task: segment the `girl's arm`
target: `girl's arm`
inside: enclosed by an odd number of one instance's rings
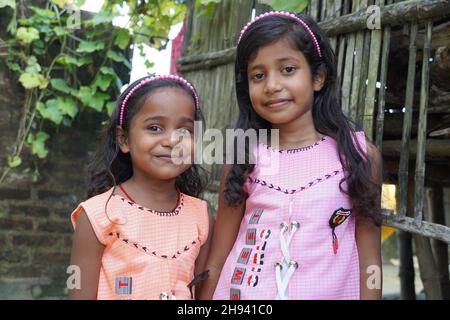
[[[71,260],[70,264],[78,266],[80,271],[81,288],[69,290],[69,299],[88,300],[95,300],[97,297],[98,284],[102,257],[104,245],[99,242],[90,223],[84,210],[82,210],[78,218],[73,238]]]
[[[245,208],[245,201],[235,207],[228,205],[223,197],[226,179],[232,165],[225,165],[223,170],[219,193],[218,210],[212,240],[211,249],[207,261],[205,269],[209,270],[209,277],[204,283],[199,295],[199,300],[211,300],[212,298],[223,266],[229,253],[233,246],[237,236]]]
[[[381,299],[382,291],[382,274],[381,251],[381,227],[375,225],[373,221],[367,218],[357,216],[356,221],[356,241],[358,250],[360,266],[360,296],[361,300],[377,299]],[[382,181],[381,172],[381,157],[379,152],[373,144],[367,142],[368,151],[368,155],[371,161],[373,178],[377,184],[381,185]]]
[[[195,264],[194,275],[197,276],[203,272],[205,272],[206,268],[205,269],[207,259],[211,244],[212,235],[213,231],[214,221],[213,217],[209,214],[209,227],[208,238],[201,248]],[[203,282],[201,282],[196,285],[195,286],[195,292],[199,292],[202,290]]]

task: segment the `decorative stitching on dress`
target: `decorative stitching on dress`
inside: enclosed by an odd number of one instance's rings
[[[319,145],[319,143],[326,140],[324,135],[320,140],[309,146],[291,149],[287,149],[281,150],[274,148],[271,147],[267,145],[263,144],[268,150],[271,150],[275,152],[277,151],[278,152],[281,154],[288,154],[301,152],[309,150]]]
[[[159,216],[177,216],[181,210],[181,207],[184,206],[184,196],[181,192],[180,195],[180,202],[178,206],[175,210],[167,212],[163,211],[159,211],[151,209],[146,208],[123,197],[119,196],[119,197],[124,203],[128,203],[131,206],[137,206],[137,210],[138,209],[142,211],[146,211],[155,214]]]
[[[151,249],[147,246],[144,246],[138,243],[125,238],[121,237],[119,232],[111,232],[106,235],[112,237],[115,237],[127,245],[132,246],[137,249],[149,255],[151,255],[159,258],[168,259],[175,259],[183,253],[189,250],[195,245],[198,244],[196,240],[192,241],[189,245],[185,245],[183,249],[177,250],[177,252],[176,253],[167,255],[168,254],[161,254]]]
[[[250,183],[260,184],[262,186],[287,194],[293,194],[299,191],[303,191],[310,188],[315,185],[323,181],[330,179],[330,178],[335,176],[340,172],[343,170],[341,169],[332,172],[314,180],[297,189],[284,189],[279,186],[276,186],[264,180],[250,177],[246,178],[248,179]]]

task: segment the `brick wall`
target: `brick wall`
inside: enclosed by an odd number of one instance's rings
[[[34,164],[30,160],[29,149],[24,152],[24,163],[10,174],[6,182],[0,184],[0,299],[49,299],[66,297],[66,270],[70,260],[72,230],[69,217],[71,212],[85,197],[86,164],[94,149],[100,128],[105,116],[86,109],[77,117],[73,128],[49,126],[44,131],[51,133],[52,138],[48,142],[50,151],[47,159],[37,162],[40,175],[38,181],[33,180],[28,168],[34,169]],[[12,80],[13,76],[1,60],[0,61],[0,145],[0,168],[5,165],[6,155],[11,154],[17,131],[24,96],[24,92],[19,83]]]

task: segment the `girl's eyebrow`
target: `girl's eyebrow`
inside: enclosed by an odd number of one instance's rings
[[[147,117],[144,121],[145,122],[152,120],[159,120],[167,118],[163,116],[149,116],[151,117]]]
[[[168,118],[169,117],[161,116],[149,116],[151,117],[147,117],[144,121],[144,123],[153,120],[163,120]],[[194,123],[194,119],[189,117],[182,117],[180,120],[181,123],[188,122]]]
[[[194,119],[185,117],[182,117],[180,122],[184,122],[182,123],[186,122],[189,122],[194,123]]]
[[[288,57],[284,57],[276,60],[278,61],[276,62],[284,62],[286,61],[293,60],[297,62],[298,62],[300,61],[296,58],[291,56],[286,56]]]
[[[286,61],[290,61],[301,62],[298,59],[292,56],[285,56],[287,57],[283,57],[276,60],[277,63],[281,63]],[[262,68],[265,66],[262,64],[257,64],[259,65],[255,65],[250,68],[249,71],[254,71],[252,70]]]

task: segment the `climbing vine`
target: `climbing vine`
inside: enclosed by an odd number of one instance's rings
[[[31,6],[21,10],[29,13],[25,17],[17,18],[16,7],[20,5],[13,0],[0,0],[0,8],[14,9],[8,27],[11,37],[7,42],[8,50],[6,61],[7,65],[14,73],[25,90],[25,96],[16,140],[0,177],[0,184],[4,181],[9,172],[22,164],[22,153],[25,146],[29,147],[34,159],[45,159],[48,154],[46,143],[51,137],[49,132],[44,131],[44,123],[51,123],[57,126],[71,126],[76,116],[87,107],[99,112],[112,112],[114,101],[123,84],[122,84],[117,72],[128,73],[132,66],[128,58],[131,46],[137,46],[143,56],[144,44],[160,49],[165,47],[168,41],[167,36],[171,26],[182,21],[186,9],[182,1],[168,0],[138,1],[106,0],[100,12],[88,17],[79,10],[85,1],[50,0],[44,7]],[[113,25],[113,20],[120,15],[125,16],[127,22],[125,28],[120,28]],[[39,174],[36,166],[33,177],[37,179]],[[151,61],[145,61],[146,68],[152,67]],[[128,14],[120,14],[127,9]]]

